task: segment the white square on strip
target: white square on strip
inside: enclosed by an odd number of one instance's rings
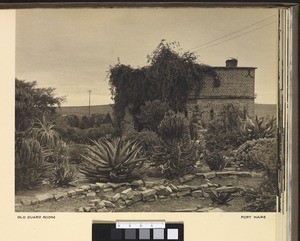
[[[178,229],[167,229],[167,239],[170,240],[178,240]]]

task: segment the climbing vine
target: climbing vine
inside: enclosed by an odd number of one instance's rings
[[[109,82],[111,86],[111,92],[115,103],[114,108],[114,112],[119,128],[125,113],[125,108],[131,102],[133,115],[136,118],[140,111],[140,107],[148,100],[152,101],[158,99],[167,102],[172,110],[183,112],[186,110],[186,106],[188,95],[193,89],[195,94],[199,94],[203,85],[203,80],[206,75],[212,76],[214,80],[214,86],[218,86],[220,83],[216,74],[212,68],[206,65],[197,62],[197,56],[192,52],[185,52],[181,53],[179,44],[177,42],[167,43],[163,39],[152,54],[148,56],[148,65],[140,68],[134,68],[129,65],[118,64],[110,67],[109,74]]]

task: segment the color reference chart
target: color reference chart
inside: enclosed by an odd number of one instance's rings
[[[161,224],[154,222],[118,222],[116,223],[93,223],[92,230],[92,241],[135,241],[144,240],[151,241],[168,240],[183,241],[183,232],[184,230],[183,223],[161,223]]]

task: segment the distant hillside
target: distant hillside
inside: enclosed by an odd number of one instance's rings
[[[60,107],[62,108],[58,110],[58,114],[59,113],[63,115],[75,115],[79,116],[88,115],[89,113],[89,107],[87,106],[71,106],[69,107]],[[112,113],[112,106],[110,105],[94,105],[96,106],[91,106],[91,114],[98,113],[102,114],[106,114],[109,112],[111,115]]]
[[[254,107],[254,111],[255,115],[259,116],[260,117],[270,117],[274,116],[276,119],[277,115],[277,105],[275,104],[255,104]]]
[[[276,117],[277,108],[275,104],[255,104],[254,106],[254,110],[255,114],[261,117],[265,116],[266,118],[267,116],[272,117],[272,116]],[[88,115],[88,106],[74,106],[72,107],[62,107],[60,108],[62,109],[58,110],[58,113],[66,115],[77,115],[79,116]],[[111,115],[112,113],[112,105],[94,105],[96,106],[91,106],[91,114],[96,113],[106,114],[108,111]]]

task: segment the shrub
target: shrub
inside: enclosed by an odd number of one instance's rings
[[[243,211],[260,212],[275,212],[276,210],[276,194],[269,192],[263,191],[262,189],[256,190],[247,190],[246,197],[247,204],[243,209],[245,210]]]
[[[195,165],[199,158],[199,153],[195,144],[190,141],[180,142],[168,141],[166,140],[161,142],[159,146],[153,146],[153,151],[151,157],[157,167],[161,168],[161,173],[165,175],[170,178],[180,177],[191,172],[195,167]]]
[[[182,113],[178,112],[176,113],[172,111],[168,111],[165,115],[158,128],[158,133],[163,140],[181,141],[185,139],[190,139],[189,127],[189,123],[187,119]]]
[[[247,204],[243,209],[246,211],[259,212],[275,212],[276,210],[276,199],[278,193],[278,189],[277,172],[273,170],[267,170],[267,174],[264,181],[260,186],[258,189],[248,188],[245,193]]]
[[[236,160],[244,163],[246,167],[250,169],[263,170],[266,172],[265,179],[258,189],[252,189],[248,188],[245,193],[247,202],[245,209],[246,211],[259,212],[272,212],[276,211],[276,198],[278,190],[277,170],[277,142],[275,138],[263,138],[255,140],[248,141],[239,147],[236,154]]]
[[[170,110],[168,103],[157,99],[153,101],[147,101],[146,100],[145,105],[141,106],[141,111],[139,115],[137,117],[138,120],[141,124],[143,128],[156,132],[158,128],[158,126],[163,119],[165,114],[168,110]]]
[[[37,88],[37,81],[29,82],[22,80],[15,79],[15,128],[17,132],[21,132],[31,128],[33,123],[36,118],[39,118],[44,115],[49,116],[53,116],[53,115],[64,100],[64,97],[55,97],[54,88]]]
[[[49,170],[49,166],[44,160],[44,153],[42,148],[40,144],[37,140],[31,139],[26,139],[22,138],[16,140],[15,153],[15,186],[17,190],[26,188],[27,189],[31,189],[41,184],[43,180],[47,177],[47,171]]]
[[[86,178],[92,181],[109,181],[116,182],[125,180],[131,172],[142,165],[145,160],[141,155],[140,151],[142,147],[135,141],[125,141],[121,138],[117,138],[110,141],[104,138],[97,141],[91,141],[95,145],[91,146],[85,145],[89,152],[86,154],[82,154],[82,156],[85,160],[80,170],[80,172],[84,174]]]
[[[236,106],[229,104],[222,107],[218,116],[216,119],[207,124],[207,131],[205,134],[206,144],[206,148],[210,151],[221,150],[225,150],[231,148],[236,148],[244,142],[241,132],[240,127],[242,121],[246,114]]]
[[[222,154],[221,153],[216,151],[212,152],[206,151],[203,156],[204,160],[209,167],[211,171],[222,170],[226,166],[226,162]]]
[[[275,124],[276,119],[275,118],[269,119],[271,120],[266,120],[263,118],[258,118],[258,116],[257,115],[253,122],[250,118],[247,118],[245,122],[241,125],[241,132],[245,140],[250,140],[264,138],[274,138],[276,134],[276,122]]]
[[[277,168],[276,159],[277,161],[277,140],[274,138],[262,138],[256,140],[248,141],[241,145],[238,149],[236,153],[235,159],[243,163],[247,168],[252,169],[256,169],[271,170],[275,171]]]
[[[143,150],[144,150],[146,155],[148,156],[150,155],[152,150],[152,146],[156,146],[159,145],[160,141],[159,137],[158,136],[155,132],[146,130],[141,130],[143,131],[139,132],[136,138],[140,141],[142,146],[143,146]]]
[[[90,143],[90,139],[94,139],[95,140],[102,138],[102,137],[113,136],[115,132],[115,127],[111,124],[101,124],[100,127],[96,127],[92,128],[84,129],[77,128],[64,125],[65,126],[59,126],[56,128],[59,133],[64,141],[69,142],[79,143],[83,144]]]
[[[90,139],[95,140],[99,139],[108,135],[113,135],[114,131],[114,126],[113,128],[112,124],[101,124],[100,127],[92,128],[90,128],[82,130],[82,138],[81,143],[85,143],[89,142]]]
[[[79,164],[83,162],[84,160],[81,154],[86,154],[86,148],[84,144],[79,144],[73,143],[68,145],[68,156],[69,162],[75,164]]]

